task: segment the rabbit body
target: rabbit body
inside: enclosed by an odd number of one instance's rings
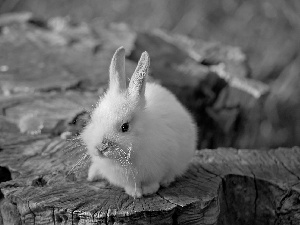
[[[126,193],[134,197],[138,197],[154,193],[158,190],[160,186],[168,186],[176,177],[181,175],[185,172],[194,153],[196,148],[197,136],[196,127],[191,116],[174,95],[165,88],[158,84],[150,83],[146,83],[146,76],[148,72],[149,62],[149,56],[142,55],[136,71],[131,79],[128,90],[124,86],[122,78],[115,79],[111,76],[109,89],[92,114],[91,121],[86,127],[81,135],[91,157],[92,161],[89,171],[88,180],[92,181],[101,178],[107,179],[112,184],[124,188]],[[114,146],[118,146],[106,152],[99,153],[98,145],[103,145],[103,140],[108,140]],[[118,54],[123,56],[124,52],[122,48],[119,48],[114,57],[118,59]],[[113,58],[111,67],[118,66],[118,62],[114,62]],[[116,86],[112,82],[117,82]],[[110,70],[115,72],[114,68]]]

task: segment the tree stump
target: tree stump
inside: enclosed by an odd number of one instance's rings
[[[269,151],[227,149],[203,150],[196,153],[189,171],[182,177],[177,179],[170,187],[160,189],[158,193],[141,199],[134,199],[126,194],[122,189],[111,186],[102,181],[90,183],[86,181],[86,166],[69,174],[72,167],[78,160],[78,152],[70,154],[63,150],[69,145],[61,138],[51,138],[41,135],[32,137],[24,135],[15,134],[15,126],[3,121],[7,142],[0,153],[1,181],[6,181],[0,185],[4,198],[1,203],[1,212],[3,224],[90,224],[94,223],[107,224],[275,224],[284,224],[288,221],[292,224],[299,224],[299,170],[300,148],[267,150]]]
[[[190,168],[184,176],[176,180],[170,187],[160,189],[158,193],[141,199],[134,199],[125,194],[124,190],[109,185],[104,181],[89,183],[86,179],[89,162],[80,146],[72,146],[64,138],[66,134],[76,134],[80,131],[89,118],[88,112],[105,90],[108,77],[107,73],[110,60],[115,49],[122,45],[127,49],[126,69],[129,77],[135,68],[137,58],[141,51],[147,50],[151,56],[152,82],[159,82],[174,92],[177,96],[193,113],[200,129],[199,136],[199,148],[209,147],[252,144],[257,138],[250,135],[256,130],[259,118],[252,116],[257,115],[268,91],[268,87],[250,77],[245,56],[238,48],[209,43],[159,31],[144,33],[134,31],[123,24],[104,25],[98,21],[88,24],[72,24],[62,18],[55,18],[45,22],[27,13],[0,16],[1,35],[0,40],[0,198],[0,224],[158,224],[272,224],[299,223],[298,201],[299,181],[297,166],[299,162],[299,148],[262,151],[258,150],[248,150],[222,149],[197,151]]]

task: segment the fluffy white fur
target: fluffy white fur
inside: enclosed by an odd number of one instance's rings
[[[131,80],[132,84],[131,88],[135,85],[140,92],[133,94],[127,89],[125,84],[125,89],[109,88],[104,97],[100,100],[98,105],[92,114],[91,121],[86,127],[81,135],[91,157],[92,161],[88,176],[88,180],[92,181],[101,178],[107,179],[112,184],[124,188],[126,193],[134,197],[138,197],[154,193],[159,189],[160,185],[167,186],[178,176],[182,175],[186,170],[196,148],[196,127],[191,116],[173,94],[163,87],[157,84],[145,82],[148,71],[149,63],[141,59],[135,73],[138,73],[142,66],[146,72],[141,81],[133,82],[134,74]],[[96,146],[100,145],[104,137],[117,143],[123,150],[123,154],[117,154],[117,157],[104,157],[99,155]],[[123,57],[124,53],[123,47],[116,52],[112,62],[118,65],[118,58]],[[128,132],[121,132],[121,125],[126,122],[129,122],[129,128]],[[122,79],[114,79],[110,78],[110,86],[117,87],[111,82],[123,82]],[[132,147],[132,151],[128,152],[130,147]],[[142,57],[150,57],[146,55]]]

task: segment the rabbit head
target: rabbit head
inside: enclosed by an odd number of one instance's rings
[[[126,157],[130,157],[132,148],[133,145],[137,145],[138,136],[140,135],[143,125],[142,120],[138,117],[141,117],[145,106],[145,93],[146,77],[148,73],[150,64],[149,56],[147,52],[142,53],[136,69],[129,83],[128,87],[126,87],[125,62],[125,49],[122,47],[117,49],[111,61],[109,73],[109,87],[106,93],[99,101],[91,116],[91,120],[83,132],[81,136],[86,145],[89,152],[92,157],[103,157],[115,159]]]

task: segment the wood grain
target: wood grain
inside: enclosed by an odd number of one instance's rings
[[[72,165],[78,158],[72,154],[65,156],[66,141],[58,138],[50,140],[46,138],[28,143],[26,149],[22,144],[14,143],[14,147],[3,150],[1,154],[0,165],[7,167],[12,171],[17,171],[21,173],[11,181],[2,184],[1,189],[7,201],[3,203],[3,210],[7,212],[12,203],[17,206],[20,220],[24,223],[34,220],[38,224],[48,223],[55,219],[58,223],[61,219],[71,221],[80,218],[81,223],[88,223],[112,220],[118,222],[142,223],[140,222],[159,224],[172,224],[175,216],[179,220],[187,221],[191,220],[200,221],[206,219],[211,225],[216,222],[218,210],[217,193],[221,178],[208,174],[204,169],[192,166],[188,173],[168,188],[160,190],[157,194],[140,199],[134,199],[125,194],[123,190],[110,186],[105,186],[104,182],[87,183],[86,178],[86,168],[82,168],[74,174],[67,176],[67,172],[71,169]]]
[[[185,37],[168,34],[164,32],[136,32],[123,25],[105,26],[99,23],[71,25],[62,18],[56,18],[56,22],[39,20],[28,14],[14,14],[0,18],[0,24],[7,30],[0,37],[0,59],[2,67],[0,89],[0,224],[199,224],[299,224],[299,148],[264,150],[240,150],[228,148],[197,151],[190,167],[186,174],[178,179],[167,188],[161,188],[156,194],[139,199],[134,199],[126,194],[122,189],[111,186],[106,181],[86,182],[89,161],[85,160],[83,164],[73,168],[84,155],[85,149],[78,142],[65,140],[66,133],[74,135],[80,131],[89,118],[88,111],[92,109],[98,98],[105,91],[109,62],[115,49],[121,45],[126,46],[127,52],[126,66],[127,76],[131,75],[141,51],[147,50],[150,54],[152,81],[161,83],[175,93],[180,100],[193,112],[200,128],[199,133],[199,147],[231,146],[229,145],[249,146],[256,141],[261,109],[268,88],[261,82],[253,80],[249,75],[246,56],[236,47],[191,40]],[[33,114],[42,121],[44,126],[40,133],[35,135],[20,132],[19,123],[26,114]],[[57,28],[55,24],[63,25]]]
[[[249,177],[257,183],[264,182],[278,192],[282,194],[284,192],[289,193],[284,201],[282,207],[287,207],[285,217],[291,209],[287,206],[299,193],[299,178],[297,177],[300,152],[300,148],[284,149],[277,149],[267,151],[224,149],[198,151],[188,172],[169,187],[161,189],[157,194],[140,199],[134,199],[125,194],[123,190],[108,185],[104,182],[98,182],[90,183],[85,180],[86,174],[86,166],[73,174],[67,175],[78,156],[65,151],[64,150],[67,145],[66,141],[59,138],[41,138],[40,140],[28,141],[26,145],[16,142],[2,150],[1,154],[0,165],[7,167],[11,171],[18,171],[18,175],[14,175],[12,180],[1,184],[1,190],[5,197],[1,207],[2,216],[4,221],[13,218],[26,224],[32,221],[37,224],[49,224],[54,222],[59,223],[65,221],[84,224],[99,222],[109,223],[109,221],[118,223],[139,224],[145,223],[162,224],[217,224],[220,211],[225,210],[220,203],[224,200],[224,181],[237,179],[236,175],[245,178]],[[255,192],[247,198],[255,197]],[[292,202],[294,208],[298,205]],[[222,214],[221,218],[226,218]],[[279,198],[284,196],[275,196]]]

